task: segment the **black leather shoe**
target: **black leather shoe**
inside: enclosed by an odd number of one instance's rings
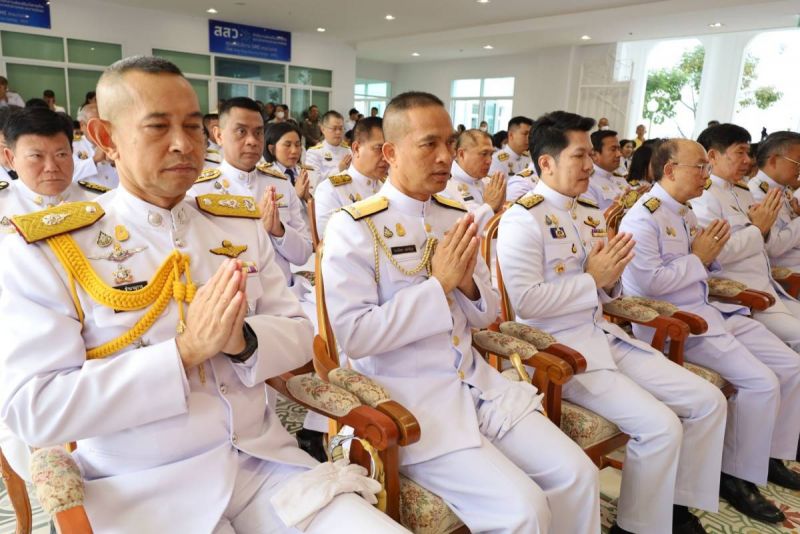
[[[680,505],[673,505],[673,526],[672,530],[673,534],[707,534],[698,517],[692,514],[686,506]]]
[[[609,531],[609,534],[635,534],[622,528],[615,522],[612,526]]]
[[[800,475],[786,466],[783,461],[779,459],[771,458],[769,462],[768,481],[785,488],[796,490],[800,490]]]
[[[721,479],[720,496],[738,511],[754,519],[769,523],[779,523],[785,520],[784,514],[761,494],[755,484],[723,473]]]
[[[327,462],[328,460],[324,444],[324,434],[320,432],[304,428],[295,435],[300,448],[305,451],[320,462]]]

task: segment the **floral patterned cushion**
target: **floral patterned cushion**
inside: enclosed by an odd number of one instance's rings
[[[538,351],[533,345],[509,335],[491,331],[484,330],[474,334],[473,341],[478,347],[498,355],[507,357],[514,353],[518,355],[524,360],[534,356]]]
[[[727,381],[717,372],[711,369],[697,365],[688,362],[684,362],[684,367],[688,370],[706,380],[719,388],[722,388],[727,385]]]
[[[390,400],[390,395],[383,387],[371,379],[351,369],[343,368],[338,368],[328,373],[328,380],[333,384],[355,395],[362,402],[374,408],[381,403]]]
[[[35,451],[32,455],[30,463],[30,471],[33,484],[38,498],[44,511],[51,515],[82,505],[84,500],[84,483],[80,470],[70,454],[62,447],[50,447]]]
[[[562,401],[561,430],[580,446],[584,449],[601,442],[619,433],[619,428],[608,420],[589,410],[566,401]]]
[[[500,324],[499,328],[501,332],[522,340],[533,345],[539,350],[545,350],[553,344],[557,342],[556,338],[551,335],[533,327],[516,322],[509,321]]]
[[[306,374],[293,377],[287,381],[287,387],[292,396],[311,407],[331,414],[337,418],[345,415],[355,408],[361,405],[359,399],[351,393],[335,385],[325,382],[311,374]]]
[[[680,311],[678,307],[666,301],[641,297],[625,297],[621,300],[627,301],[653,309],[661,315],[671,317],[675,312]]]
[[[708,280],[709,292],[710,296],[729,297],[734,297],[743,291],[747,289],[746,285],[733,280],[718,278],[712,278]]]
[[[310,282],[311,286],[315,286],[315,280],[316,274],[312,271],[299,271],[294,273],[294,274],[302,277],[307,279]]]
[[[783,280],[788,278],[795,272],[791,269],[784,267],[777,266],[772,268],[771,271],[772,277],[776,280]]]
[[[605,313],[626,319],[631,321],[640,322],[649,322],[659,317],[659,313],[653,309],[634,302],[628,299],[616,299],[603,305],[603,309]]]
[[[400,506],[401,524],[415,534],[444,534],[449,533],[464,525],[461,521],[440,497],[432,493],[404,476],[400,477]]]

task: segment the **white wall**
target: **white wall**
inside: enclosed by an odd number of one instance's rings
[[[116,43],[122,45],[123,56],[152,53],[153,47],[185,52],[209,54],[207,18],[186,16],[165,12],[123,6],[91,0],[58,0],[51,3],[52,30],[44,30],[0,23],[0,29]],[[347,110],[352,106],[355,77],[355,50],[351,45],[317,34],[292,33],[292,65],[333,70],[332,105],[334,109]]]
[[[394,89],[394,84],[397,74],[397,64],[364,59],[359,58],[356,62],[356,78],[361,79],[380,81],[387,81],[391,83],[392,87],[392,94],[398,94]]]

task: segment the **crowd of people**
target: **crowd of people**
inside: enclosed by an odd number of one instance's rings
[[[800,476],[785,463],[797,459],[800,428],[800,304],[772,275],[773,266],[800,271],[800,134],[781,130],[752,145],[749,132],[736,124],[712,124],[696,139],[646,139],[643,125],[633,140],[621,140],[607,122],[564,111],[512,118],[503,132],[455,127],[442,101],[431,93],[409,92],[393,97],[382,117],[309,109],[301,121],[291,120],[287,106],[238,97],[221,102],[216,113],[203,115],[191,86],[176,66],[161,58],[136,56],[111,64],[72,122],[49,93],[20,107],[0,83],[0,180],[0,447],[13,469],[28,479],[29,448],[76,442],[75,457],[85,481],[87,514],[97,532],[406,532],[372,505],[376,485],[360,470],[325,470],[327,419],[310,413],[296,438],[283,429],[275,413],[275,396],[263,382],[311,361],[318,306],[313,285],[313,254],[325,248],[316,277],[325,281],[325,302],[344,365],[376,382],[418,419],[421,438],[398,453],[401,473],[443,500],[471,532],[600,533],[599,471],[582,449],[543,414],[543,396],[532,383],[508,380],[472,347],[473,334],[496,323],[500,305],[496,266],[517,322],[542,330],[584,356],[587,369],[564,384],[562,398],[606,418],[628,436],[616,519],[611,533],[705,533],[693,509],[717,511],[720,497],[758,522],[781,523],[786,515],[758,491],[767,481],[800,492]],[[709,327],[685,340],[683,360],[716,372],[737,391],[727,399],[720,388],[650,347],[653,329],[634,324],[632,333],[604,318],[603,305],[625,296],[659,299],[700,317]],[[772,306],[759,311],[709,297],[710,279],[728,278],[770,295]],[[500,214],[495,265],[487,265],[479,249],[488,221]],[[620,205],[626,210],[618,229],[608,227],[604,213]]]

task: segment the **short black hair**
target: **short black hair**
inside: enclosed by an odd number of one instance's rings
[[[508,132],[505,130],[501,130],[497,132],[492,136],[492,142],[495,148],[501,149],[503,145],[503,142],[507,140],[508,136]]]
[[[515,116],[509,120],[507,128],[507,132],[517,128],[522,125],[527,125],[532,127],[534,123],[533,120],[525,116]]]
[[[592,145],[594,151],[598,152],[598,153],[602,151],[604,139],[617,136],[619,134],[615,131],[611,130],[599,130],[591,133],[590,137]]]
[[[17,106],[8,106],[0,107],[0,133],[4,132],[6,125],[11,115],[17,112],[22,109]]]
[[[620,142],[620,147],[623,148],[628,144],[634,144],[634,141],[629,139],[621,139]]]
[[[384,112],[384,134],[388,142],[394,142],[394,138],[400,134],[405,135],[405,124],[402,125],[402,133],[400,124],[405,122],[398,116],[412,109],[424,107],[440,107],[444,108],[444,103],[436,96],[430,93],[418,91],[409,91],[395,96],[389,103]]]
[[[231,112],[229,111],[234,108],[240,108],[256,112],[260,114],[261,110],[256,101],[247,97],[234,97],[223,102],[218,111],[218,115],[220,119]]]
[[[361,142],[365,139],[371,136],[372,130],[377,129],[382,131],[383,119],[380,117],[366,117],[356,122],[355,126],[352,130],[352,140]]]
[[[671,146],[662,156],[668,158],[660,163],[653,163],[653,157],[659,146],[665,143],[659,138],[655,142],[641,145],[633,154],[629,168],[628,177],[629,180],[638,180],[643,182],[647,181],[648,171],[650,171],[653,181],[659,181],[663,176],[663,166],[674,157],[677,149]]]
[[[298,135],[298,138],[302,138],[300,130],[294,123],[286,121],[286,122],[275,123],[269,124],[265,132],[265,138],[264,157],[267,162],[276,162],[276,156],[270,152],[269,145],[276,145],[284,135],[294,132]]]
[[[557,159],[561,153],[569,144],[566,132],[573,131],[589,132],[594,126],[596,121],[592,118],[564,111],[554,111],[541,116],[534,122],[529,138],[529,150],[538,175],[541,175],[541,169],[538,162],[539,157],[543,155],[549,155]]]
[[[13,151],[15,145],[19,138],[25,135],[35,135],[47,137],[53,137],[63,133],[72,148],[73,128],[71,120],[64,115],[53,111],[48,108],[36,107],[29,107],[12,112],[7,118],[7,121],[3,129],[6,143]]]
[[[354,108],[351,108],[348,113],[348,115],[357,114],[359,113],[358,109]]]
[[[697,140],[707,151],[713,149],[719,152],[724,153],[730,146],[741,143],[751,143],[751,137],[748,131],[744,128],[735,124],[729,123],[725,123],[709,127],[702,131]]]
[[[756,157],[758,167],[763,168],[771,156],[775,154],[784,154],[792,146],[796,144],[800,144],[800,133],[789,131],[778,131],[769,135],[759,143]]]
[[[152,74],[171,74],[183,76],[182,72],[175,64],[164,58],[155,56],[136,55],[121,59],[115,62],[108,67],[103,75],[122,75],[130,71],[137,71]]]
[[[46,98],[55,98],[55,94],[53,90],[49,89],[47,89],[43,91],[43,97]]]
[[[31,108],[36,107],[45,108],[49,109],[49,106],[46,101],[41,98],[34,97],[26,101],[25,108]]]

